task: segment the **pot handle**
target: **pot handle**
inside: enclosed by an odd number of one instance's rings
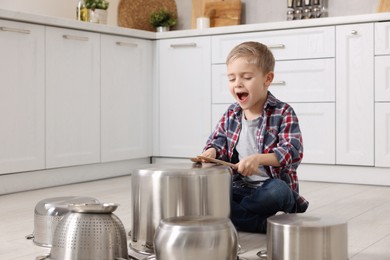
[[[28,240],[34,239],[34,234],[29,234],[24,237]]]
[[[261,259],[267,259],[268,255],[267,257],[267,250],[265,249],[260,250],[257,254],[257,256]]]

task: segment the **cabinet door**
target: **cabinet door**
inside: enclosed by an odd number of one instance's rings
[[[44,27],[36,25],[0,20],[0,82],[0,118],[1,122],[0,131],[0,174],[5,173],[22,171],[35,170],[44,168],[44,65]]]
[[[376,103],[375,106],[375,162],[375,166],[382,167],[390,167],[390,103]]]
[[[210,85],[211,79],[211,68],[210,37],[195,37],[193,38],[160,40],[158,44],[159,59],[159,77],[158,81],[159,87],[159,129],[159,150],[161,156],[185,157],[194,156],[200,153],[210,133],[211,117],[211,89]]]
[[[375,23],[375,54],[377,55],[390,54],[390,22],[377,22],[379,23]]]
[[[373,24],[355,24],[355,25],[336,26],[336,115],[336,144],[337,164],[365,165],[370,166],[374,166],[374,88],[373,83],[374,59]]]
[[[390,56],[379,56],[375,57],[375,101],[386,101],[390,102]]]
[[[101,40],[101,138],[101,159],[103,162],[128,159],[151,156],[152,135],[151,122],[152,124],[151,110],[152,102],[150,102],[151,93],[152,49],[152,45],[150,41],[121,37],[102,35]]]
[[[304,151],[303,163],[334,164],[336,159],[335,152],[335,103],[290,103],[298,117],[302,134]]]
[[[100,45],[100,34],[50,27],[46,27],[46,137],[46,159],[47,167],[58,167],[82,164],[95,163],[100,161]]]

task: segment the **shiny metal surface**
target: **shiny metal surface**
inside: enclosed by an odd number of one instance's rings
[[[343,220],[336,218],[323,217],[304,213],[306,214],[284,214],[275,216],[268,218],[267,235],[267,260],[312,260],[316,259],[327,260],[348,260],[348,247],[347,223]]]
[[[217,166],[210,164],[202,164],[202,168],[194,168],[191,163],[186,164],[163,165],[155,165],[133,171],[131,179],[131,200],[130,247],[133,250],[145,253],[153,253],[153,239],[157,228],[161,220],[167,218],[181,216],[200,216],[229,217],[230,213],[230,202],[231,168],[224,166]]]
[[[160,224],[156,232],[154,240],[156,259],[161,260],[192,260],[207,259],[230,260],[236,260],[238,247],[237,242],[237,233],[229,218],[219,218],[206,216],[204,217],[199,216],[195,217],[187,216],[183,217],[177,217],[161,220]]]
[[[49,198],[39,201],[35,207],[34,212],[34,226],[33,235],[28,238],[33,238],[33,242],[37,245],[45,247],[51,247],[53,235],[56,227],[58,223],[69,211],[68,204],[75,203],[98,203],[97,199],[91,197],[73,196],[69,196],[65,197],[57,197]]]
[[[112,213],[84,213],[68,212],[58,224],[54,234],[52,246],[49,259],[61,259],[84,260],[113,260],[117,258],[128,258],[126,231],[120,219]]]
[[[112,203],[83,203],[81,204],[70,204],[69,203],[68,208],[71,212],[84,213],[111,213],[115,211],[119,205],[120,204]]]

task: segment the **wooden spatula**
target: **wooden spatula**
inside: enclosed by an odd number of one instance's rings
[[[231,167],[231,168],[235,169],[237,168],[235,164],[231,163],[221,160],[216,159],[203,156],[198,156],[195,158],[191,158],[191,161],[196,162],[202,162],[202,160],[206,162],[214,163]]]

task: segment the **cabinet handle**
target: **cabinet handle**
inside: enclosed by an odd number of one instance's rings
[[[116,42],[116,45],[121,46],[134,47],[138,47],[138,44],[134,43],[122,42],[117,41],[119,42]]]
[[[173,48],[192,48],[197,46],[197,44],[195,43],[187,43],[183,44],[171,44],[170,47]]]
[[[266,46],[270,49],[284,49],[285,48],[285,44],[275,44],[273,45],[268,45]]]
[[[3,31],[12,32],[25,34],[29,34],[32,32],[29,30],[14,28],[4,27],[0,27],[0,30]]]
[[[78,36],[70,35],[63,35],[64,40],[65,39],[72,40],[84,41],[88,41],[90,39],[87,37]]]
[[[358,31],[354,30],[352,30],[351,33],[353,35],[358,35]]]
[[[272,85],[286,85],[286,81],[275,81],[270,84]]]

